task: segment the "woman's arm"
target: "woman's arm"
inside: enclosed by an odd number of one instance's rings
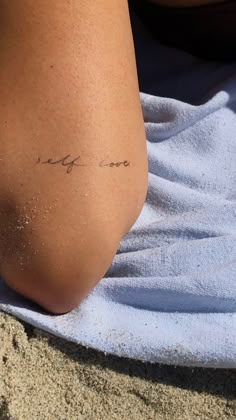
[[[50,311],[57,313],[66,312],[76,306],[106,273],[116,252],[121,238],[128,232],[140,213],[146,197],[148,168],[145,132],[140,102],[133,42],[127,0],[49,0],[20,0],[0,0],[0,172],[0,272],[8,285]]]

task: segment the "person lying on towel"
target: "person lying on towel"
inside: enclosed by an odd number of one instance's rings
[[[148,185],[148,163],[145,130],[140,100],[134,46],[130,20],[129,7],[134,7],[160,41],[210,58],[231,59],[235,10],[234,1],[223,2],[188,0],[133,1],[121,0],[60,0],[36,0],[0,0],[0,206],[0,275],[9,287],[54,314],[66,313],[77,306],[103,277],[111,264],[123,236],[127,234],[140,214],[146,198]]]

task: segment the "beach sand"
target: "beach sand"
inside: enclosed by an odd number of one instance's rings
[[[11,316],[0,312],[0,419],[24,420],[85,419],[94,420],[127,419],[144,420],[148,419],[163,420],[179,420],[236,419],[236,370],[230,370],[174,367],[156,364],[143,363],[111,356],[64,341],[20,321]]]

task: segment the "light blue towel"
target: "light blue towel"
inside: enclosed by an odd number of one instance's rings
[[[159,45],[144,28],[135,14],[132,19],[140,86],[140,94],[146,131],[149,163],[149,185],[147,199],[140,215],[128,234],[122,240],[116,255],[105,277],[78,308],[65,315],[59,316],[45,315],[37,307],[10,290],[0,281],[0,308],[34,325],[66,339],[112,354],[148,361],[179,365],[236,368],[236,62],[231,64],[208,63],[180,51]]]

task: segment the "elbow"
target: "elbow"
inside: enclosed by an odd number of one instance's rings
[[[19,264],[10,262],[3,264],[1,274],[6,284],[12,289],[24,297],[35,303],[48,312],[55,315],[64,314],[69,312],[79,306],[81,302],[90,292],[104,276],[112,262],[117,250],[118,242],[111,244],[104,243],[104,239],[103,242],[99,241],[96,245],[96,250],[94,242],[85,248],[91,250],[88,256],[77,247],[77,257],[71,258],[70,252],[63,252],[63,258],[47,252],[47,256],[38,255],[36,260],[31,259],[30,267],[25,267],[25,269],[19,269]]]

